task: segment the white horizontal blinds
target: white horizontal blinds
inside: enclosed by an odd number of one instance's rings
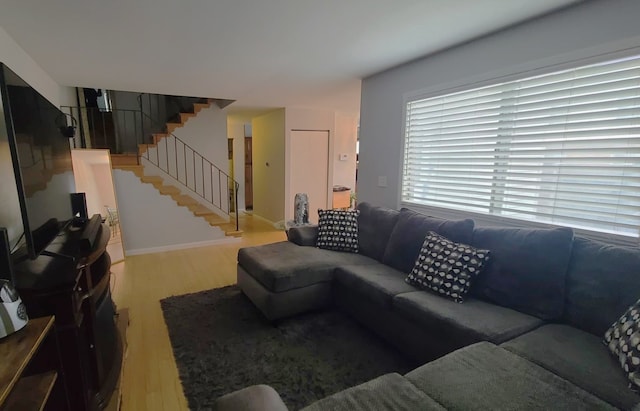
[[[402,196],[402,201],[529,220],[633,237],[638,237],[640,224],[640,57],[633,57],[440,96],[412,101],[407,104],[405,145]]]

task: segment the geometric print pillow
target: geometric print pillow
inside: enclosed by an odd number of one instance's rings
[[[417,287],[431,291],[460,303],[462,303],[471,286],[472,282],[488,259],[490,254],[490,250],[478,250],[468,245],[457,243],[430,231],[426,236],[420,252],[413,269],[404,281]]]
[[[319,209],[318,235],[316,245],[319,248],[337,251],[342,251],[358,253],[358,222],[359,210],[323,210]]]
[[[604,342],[617,360],[630,381],[629,387],[637,391],[640,387],[640,299],[634,304],[605,332]]]

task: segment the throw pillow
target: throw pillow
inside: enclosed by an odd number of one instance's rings
[[[318,248],[338,251],[342,251],[358,253],[358,222],[359,210],[320,210],[317,211],[319,215],[318,230],[318,235],[316,244]]]
[[[622,368],[626,374],[630,382],[630,388],[636,390],[640,390],[640,299],[634,304],[605,332],[604,342],[612,353],[618,360]]]
[[[480,250],[465,244],[456,243],[431,231],[426,236],[420,252],[413,269],[407,277],[406,282],[420,288],[430,290],[457,302],[462,303],[471,286],[472,282],[488,259],[490,254],[489,250]]]

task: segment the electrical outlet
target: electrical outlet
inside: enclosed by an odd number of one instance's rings
[[[378,179],[378,187],[387,187],[387,176],[379,176]]]

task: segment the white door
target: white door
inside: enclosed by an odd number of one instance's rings
[[[318,223],[318,208],[324,209],[328,208],[328,195],[329,131],[311,131],[291,130],[291,174],[291,198],[287,200],[292,210],[296,193],[307,193],[309,200],[309,220],[313,223]]]

